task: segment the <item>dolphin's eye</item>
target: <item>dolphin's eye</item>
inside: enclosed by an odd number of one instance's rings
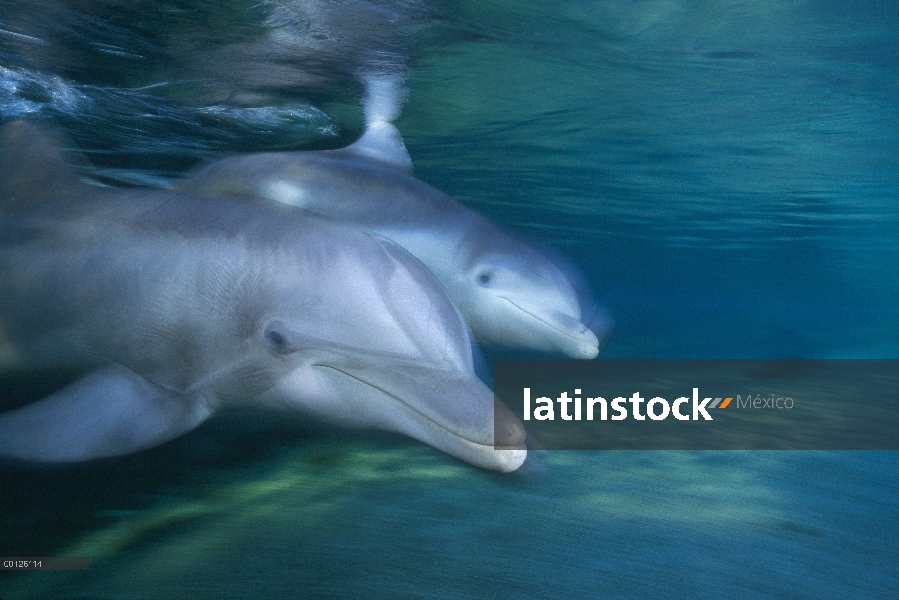
[[[265,330],[264,337],[266,344],[271,351],[282,354],[286,353],[290,350],[288,341],[283,333],[279,329],[279,323],[274,323]]]
[[[488,286],[491,282],[493,278],[493,273],[489,270],[485,270],[480,273],[477,278],[479,285],[484,286]]]

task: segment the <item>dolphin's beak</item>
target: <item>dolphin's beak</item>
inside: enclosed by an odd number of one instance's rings
[[[559,338],[560,350],[564,352],[571,358],[588,359],[594,359],[599,355],[600,341],[596,334],[578,319],[561,313],[555,313],[548,323],[555,323],[558,330],[569,339]]]
[[[596,334],[592,331],[577,318],[558,311],[551,311],[523,306],[506,298],[506,300],[529,317],[541,322],[545,326],[543,330],[547,341],[551,347],[546,349],[560,352],[571,358],[582,359],[592,359],[598,357],[600,342]]]
[[[434,369],[405,365],[394,365],[381,369],[361,368],[344,365],[318,365],[340,374],[330,379],[342,387],[341,380],[347,385],[346,393],[359,392],[360,383],[379,395],[374,426],[405,434],[471,464],[485,469],[507,472],[515,471],[526,460],[525,432],[522,422],[501,402],[495,401],[492,391],[473,376],[466,378]]]

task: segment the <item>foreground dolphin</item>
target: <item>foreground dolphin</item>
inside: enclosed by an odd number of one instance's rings
[[[13,122],[0,135],[0,369],[81,368],[90,372],[85,377],[44,399],[0,415],[0,456],[34,461],[77,461],[124,454],[157,445],[193,429],[222,407],[242,403],[298,409],[344,425],[372,427],[404,433],[477,466],[507,472],[517,469],[526,458],[523,427],[474,375],[470,343],[464,321],[429,271],[395,243],[295,210],[286,211],[275,204],[232,203],[179,192],[101,188],[81,183],[43,132],[27,122]],[[494,409],[500,439],[494,440]]]
[[[597,335],[582,323],[582,306],[568,278],[553,262],[438,190],[413,177],[411,161],[397,129],[385,119],[371,121],[360,140],[346,148],[331,151],[263,153],[235,156],[214,162],[181,183],[181,189],[221,196],[249,199],[266,199],[304,208],[377,233],[395,241],[421,260],[441,281],[478,339],[488,345],[562,354],[575,358],[595,358],[600,350]]]

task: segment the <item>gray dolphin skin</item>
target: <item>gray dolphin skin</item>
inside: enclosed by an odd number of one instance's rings
[[[385,119],[370,121],[362,137],[350,147],[331,151],[261,153],[228,157],[206,166],[181,184],[181,189],[227,197],[271,201],[301,207],[351,225],[379,233],[403,246],[437,275],[479,341],[492,346],[561,354],[574,358],[596,358],[600,344],[596,334],[582,323],[582,308],[577,294],[563,271],[538,251],[510,236],[483,217],[412,175],[412,163],[398,130]]]
[[[464,321],[431,272],[394,242],[280,205],[236,202],[176,191],[104,188],[80,182],[57,149],[58,143],[35,125],[20,121],[4,126],[0,137],[0,373],[43,368],[83,369],[87,375],[48,397],[0,415],[0,456],[11,459],[56,462],[79,461],[124,454],[155,446],[189,431],[224,407],[245,404],[298,410],[341,425],[382,429],[405,434],[478,467],[506,472],[516,470],[526,458],[523,425],[474,374],[469,336]]]

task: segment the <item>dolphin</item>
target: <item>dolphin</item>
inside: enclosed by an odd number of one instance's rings
[[[0,372],[34,369],[81,369],[86,375],[48,397],[0,415],[0,456],[8,459],[51,462],[81,461],[126,454],[154,446],[190,431],[222,408],[244,404],[297,410],[344,426],[377,428],[405,434],[476,466],[505,472],[516,470],[527,457],[522,424],[474,374],[470,341],[464,321],[431,272],[394,242],[280,205],[236,202],[169,190],[103,188],[80,181],[59,150],[59,142],[34,124],[18,121],[5,125],[0,137]]]
[[[257,153],[223,158],[202,168],[181,182],[180,189],[226,197],[273,201],[303,208],[382,235],[401,245],[425,264],[437,276],[479,340],[486,345],[561,354],[574,358],[595,358],[599,353],[599,338],[582,321],[582,305],[566,273],[541,253],[506,233],[485,218],[413,176],[411,160],[398,130],[387,119],[372,119],[360,139],[344,149],[322,151]]]

